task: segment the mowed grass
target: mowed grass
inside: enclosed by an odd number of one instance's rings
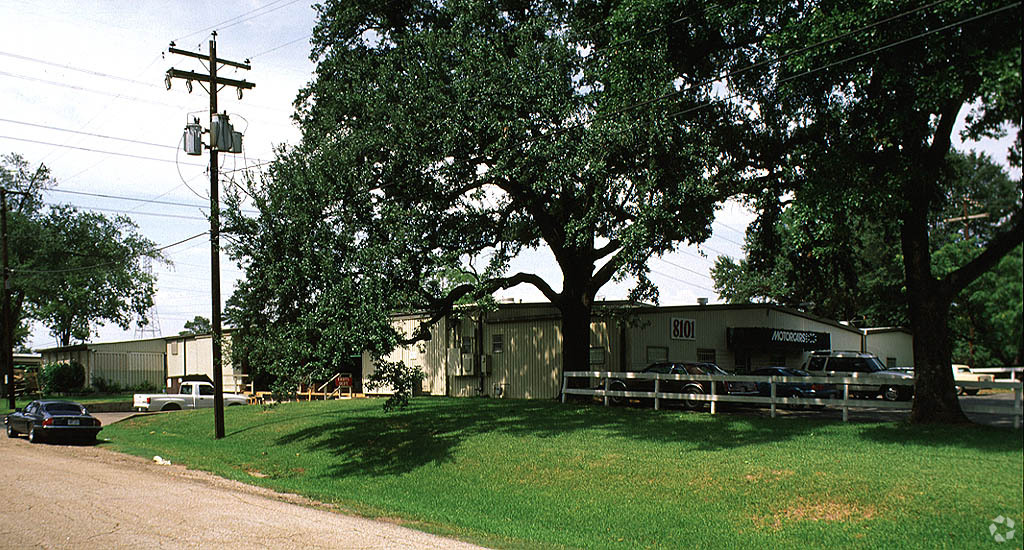
[[[385,414],[378,399],[284,404],[272,408],[232,407],[226,410],[227,437],[214,441],[212,410],[146,416],[107,426],[101,433],[108,447],[149,458],[155,455],[229,478],[307,496],[351,513],[386,518],[420,529],[500,548],[979,548],[995,544],[988,530],[992,519],[1002,514],[1021,523],[1024,491],[1021,431],[972,426],[922,427],[888,423],[856,424],[801,418],[770,419],[746,415],[718,415],[532,401],[416,398],[405,411]]]

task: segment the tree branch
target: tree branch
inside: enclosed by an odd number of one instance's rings
[[[1008,229],[996,235],[982,253],[969,262],[946,276],[941,282],[949,292],[949,296],[954,296],[960,292],[968,285],[997,264],[1001,259],[1024,241],[1024,227],[1022,223],[1022,213],[1019,209],[1010,221]]]

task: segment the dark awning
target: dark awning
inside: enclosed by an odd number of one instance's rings
[[[730,349],[808,350],[831,349],[830,333],[759,327],[736,327],[727,329],[727,341]]]

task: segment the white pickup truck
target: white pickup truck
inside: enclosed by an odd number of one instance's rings
[[[212,408],[214,404],[214,385],[208,382],[196,381],[182,382],[178,394],[134,394],[133,408],[138,411],[163,411],[202,408]],[[242,405],[247,404],[248,399],[242,395],[225,393],[223,397],[225,406]]]

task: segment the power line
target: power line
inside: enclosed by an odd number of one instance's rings
[[[148,82],[141,81],[88,69],[73,66],[54,62],[32,57],[8,52],[0,51],[0,55],[21,60],[28,61],[51,66],[102,77],[145,86],[156,86],[155,84]]]
[[[175,149],[177,147],[165,144],[149,142],[94,133],[40,124],[4,118],[0,118],[0,122],[4,122],[21,125],[45,129],[83,135],[143,145],[158,147]]]
[[[169,163],[176,163],[175,160],[157,158],[118,152],[101,150],[77,146],[16,137],[3,135],[0,135],[0,139],[5,139],[23,142],[64,148],[104,154],[131,158],[135,159]],[[205,167],[205,165],[188,163],[187,165],[201,167]]]
[[[709,288],[699,284],[688,281],[654,269],[651,269],[651,272],[658,275],[687,285],[714,293],[715,291]]]
[[[89,266],[85,266],[74,268],[55,270],[36,270],[12,268],[11,271],[17,273],[48,274],[67,273],[84,271],[121,263],[120,261],[109,261]],[[202,232],[173,243],[152,249],[150,253],[154,254],[203,236],[209,232]]]
[[[193,32],[174,39],[175,42],[180,41],[195,35],[205,33],[212,30],[227,28],[248,19],[242,19],[251,14],[269,8],[275,4],[278,4],[286,0],[273,0],[269,4],[253,9],[210,26]],[[254,15],[251,19],[297,2],[298,0],[292,0],[291,2],[260,14]],[[219,27],[228,23],[232,23],[226,27]]]
[[[204,217],[187,216],[163,213],[130,211],[126,210],[82,205],[67,203],[62,203],[44,202],[49,206],[71,206],[80,210],[113,213],[129,215],[133,215],[157,217],[171,219],[202,221],[206,221],[209,219]]]
[[[661,257],[655,257],[655,259],[671,266],[688,272],[698,276],[712,280],[712,278],[705,273],[700,272],[684,266],[674,263],[665,259]]]

